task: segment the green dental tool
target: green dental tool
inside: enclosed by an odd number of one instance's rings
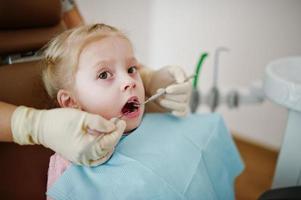
[[[202,68],[203,63],[205,59],[208,55],[208,53],[203,53],[200,58],[197,65],[195,73],[195,76],[193,82],[193,88],[196,89],[197,87],[199,76],[200,73]]]
[[[198,84],[199,75],[200,75],[203,63],[205,59],[208,55],[206,52],[202,54],[198,62],[195,73],[195,76],[193,80],[192,94],[190,104],[191,112],[194,113],[195,113],[200,103],[200,97],[201,99],[199,92],[197,88]]]

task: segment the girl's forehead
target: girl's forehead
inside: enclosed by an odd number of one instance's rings
[[[121,37],[115,36],[107,36],[109,37],[95,39],[85,46],[79,56],[79,67],[82,65],[88,65],[92,67],[96,67],[100,65],[109,65],[114,63],[115,62],[124,61],[122,62],[130,63],[137,62],[137,61],[134,54],[131,43],[126,39]]]
[[[132,48],[132,46],[131,42],[127,39],[121,36],[117,35],[110,35],[106,36],[103,36],[88,38],[83,42],[81,49],[85,49],[91,47],[91,46],[95,48],[96,47],[104,47],[102,48],[109,47],[115,47],[126,46],[130,48]]]
[[[134,54],[133,49],[131,43],[127,40],[123,38],[115,36],[111,36],[109,37],[102,38],[100,39],[96,39],[84,45],[84,46],[80,54],[80,55],[84,56],[88,55],[89,56],[95,55],[105,57],[124,56],[133,57]]]

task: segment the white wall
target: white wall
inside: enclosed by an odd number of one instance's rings
[[[192,73],[199,57],[202,52],[208,52],[209,56],[204,65],[200,80],[200,89],[205,92],[210,88],[212,81],[213,56],[216,48],[220,46],[227,46],[232,51],[222,54],[220,61],[220,74],[219,84],[222,89],[250,86],[251,82],[262,78],[265,67],[271,60],[286,56],[301,55],[301,1],[295,0],[282,1],[278,0],[268,0],[264,1],[258,0],[249,1],[229,0],[157,0],[150,1],[146,0],[130,0],[126,1],[108,0],[77,0],[80,11],[87,22],[102,21],[117,26],[126,32],[132,40],[137,51],[138,58],[144,63],[156,69],[167,64],[177,64],[185,67],[186,73]],[[236,110],[230,110],[221,106],[217,111],[223,114],[229,128],[243,137],[277,150],[280,147],[287,117],[286,110],[268,101],[261,105],[242,107]],[[197,111],[202,112],[209,111],[204,106]]]
[[[114,26],[120,29],[129,37],[133,44],[137,55],[137,59],[143,61],[147,61],[150,53],[149,45],[150,37],[149,28],[151,14],[150,11],[150,7],[151,1],[143,0],[131,0],[127,1],[113,0],[76,0],[77,5],[86,23],[106,23]]]

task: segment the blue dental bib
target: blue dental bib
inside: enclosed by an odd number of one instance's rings
[[[123,200],[127,199],[132,200],[146,200],[150,199],[163,200],[206,199],[204,200],[217,199],[234,199],[234,180],[242,171],[243,165],[238,152],[228,131],[224,124],[223,120],[218,114],[190,115],[185,118],[178,118],[165,114],[146,114],[139,128],[120,141],[112,157],[104,164],[93,168],[74,165],[68,168],[47,192],[47,195],[57,200],[104,200]]]

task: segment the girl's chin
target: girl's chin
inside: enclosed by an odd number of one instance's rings
[[[140,124],[142,120],[143,115],[141,111],[145,110],[143,109],[141,109],[139,113],[140,114],[132,118],[126,118],[124,119],[126,123],[126,127],[125,132],[130,132],[137,128],[138,128],[138,127]]]
[[[136,129],[136,127],[137,129],[139,125],[141,121],[142,120],[137,120],[133,121],[129,120],[130,121],[126,121],[127,126],[126,127],[125,132],[130,132]]]
[[[137,128],[139,124],[135,125],[129,125],[127,124],[125,131],[126,132],[130,132]]]

